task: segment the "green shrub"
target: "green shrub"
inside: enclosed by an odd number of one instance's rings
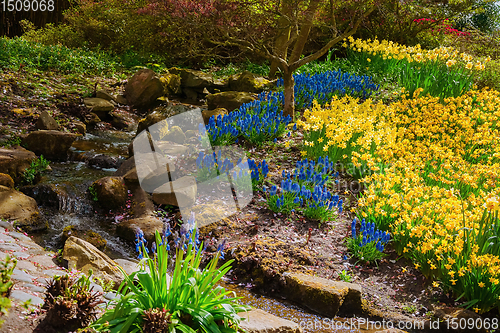
[[[60,45],[54,45],[48,46],[16,37],[11,39],[3,37],[0,38],[0,67],[10,68],[17,71],[22,64],[26,69],[47,70],[56,70],[69,73],[80,73],[106,75],[115,73],[121,67],[116,58],[108,53],[100,51],[92,51],[83,48],[73,49]]]
[[[485,69],[480,76],[476,81],[478,88],[488,87],[496,90],[500,90],[500,79],[499,81],[500,73],[500,59],[490,61],[490,62],[485,65]]]
[[[0,317],[8,314],[8,309],[12,306],[8,297],[13,284],[11,280],[11,276],[15,267],[16,267],[17,261],[15,257],[7,256],[4,261],[0,262]],[[0,328],[2,324],[3,324],[4,320],[0,320]]]
[[[23,30],[23,39],[33,42],[40,43],[44,45],[55,45],[62,44],[67,47],[72,48],[76,48],[84,46],[87,44],[82,33],[76,30],[72,27],[66,24],[53,25],[49,23],[43,29],[36,29],[33,23],[27,20],[21,20],[20,24]]]
[[[46,170],[49,164],[49,161],[45,160],[42,154],[39,158],[33,160],[31,163],[30,167],[28,167],[25,171],[23,175],[23,182],[26,184],[33,184],[38,176],[44,171]]]
[[[101,292],[93,292],[93,287],[90,286],[92,282],[92,270],[87,277],[84,273],[77,279],[68,275],[58,276],[53,277],[48,283],[43,308],[47,310],[46,320],[48,324],[54,327],[63,327],[69,330],[73,330],[87,326],[96,319],[98,314],[97,305],[103,303]]]
[[[174,271],[171,280],[167,273],[168,261],[167,244],[163,242],[157,230],[156,235],[157,256],[150,259],[143,244],[142,252],[145,258],[141,261],[143,269],[128,276],[122,269],[125,279],[118,291],[122,296],[114,303],[115,307],[106,311],[101,318],[90,326],[99,332],[176,332],[237,332],[238,326],[241,319],[237,313],[245,311],[249,308],[238,303],[238,298],[229,296],[232,292],[226,292],[224,288],[216,285],[220,280],[230,269],[231,260],[227,262],[217,269],[218,253],[203,270],[199,268],[202,256],[202,251],[195,252],[193,242],[189,244],[185,253],[178,249],[176,254]]]

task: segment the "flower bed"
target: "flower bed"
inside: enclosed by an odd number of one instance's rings
[[[337,99],[323,108],[317,105],[305,114],[305,121],[298,124],[307,131],[304,137],[304,156],[329,156],[332,162],[352,162],[355,174],[362,176],[367,188],[358,203],[357,216],[369,222],[374,222],[377,228],[390,231],[397,251],[412,260],[418,269],[446,291],[451,291],[477,312],[484,312],[500,306],[500,249],[498,212],[500,208],[500,159],[498,121],[500,117],[500,92],[490,90],[472,91],[455,98],[419,97],[420,88],[411,99],[406,97],[388,106],[367,101],[361,104],[351,97]]]

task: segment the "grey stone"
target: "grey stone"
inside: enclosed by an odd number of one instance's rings
[[[12,279],[17,280],[24,282],[32,283],[34,277],[19,269],[15,268],[12,275],[11,276]]]
[[[134,262],[130,260],[124,259],[115,259],[115,262],[123,268],[127,275],[129,275],[139,270],[139,267],[137,262]]]
[[[56,267],[56,264],[54,263],[54,259],[48,255],[38,255],[31,258],[30,257],[30,261],[38,264],[46,268],[51,268]]]
[[[30,257],[30,255],[28,253],[24,252],[14,252],[13,254],[16,258],[21,259],[26,259]]]
[[[21,270],[24,270],[32,272],[36,271],[36,266],[31,262],[27,260],[18,260],[16,267],[17,268]],[[20,258],[18,257],[17,257],[18,259]]]
[[[36,306],[41,305],[45,302],[41,298],[27,293],[19,290],[13,290],[11,293],[11,298],[16,299],[22,302],[27,302],[25,301],[31,300],[30,304]]]
[[[110,300],[117,299],[121,297],[122,296],[114,292],[109,292],[105,294],[104,293],[103,297],[108,300]]]
[[[14,238],[18,239],[22,241],[31,241],[33,240],[29,237],[23,234],[23,233],[13,231],[9,233],[10,236]]]
[[[0,220],[0,227],[4,228],[8,231],[12,231],[13,229],[13,227],[12,223],[9,222],[4,220]]]
[[[103,290],[102,286],[99,286],[101,285],[95,283],[91,283],[90,286],[90,288],[94,288],[92,290],[95,292],[101,292],[102,294]]]
[[[0,242],[11,243],[15,243],[15,240],[11,237],[5,234],[1,233],[0,234]]]
[[[46,270],[42,271],[42,274],[52,277],[55,276],[62,276],[68,273],[64,270],[48,269],[50,270]]]
[[[32,284],[28,284],[30,283],[26,284],[23,286],[29,289],[33,292],[35,292],[42,293],[46,291],[46,288]]]
[[[259,309],[256,309],[237,314],[242,318],[246,319],[240,322],[240,327],[248,333],[301,333],[302,329],[298,323],[275,316],[264,311]]]
[[[18,245],[14,243],[0,243],[0,250],[5,251],[22,251],[22,248]]]
[[[84,100],[84,104],[94,113],[101,119],[106,119],[108,116],[110,111],[114,110],[114,105],[109,101],[105,99],[99,98],[85,98]]]

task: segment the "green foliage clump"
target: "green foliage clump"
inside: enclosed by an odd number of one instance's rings
[[[25,68],[37,70],[57,70],[63,72],[94,74],[102,75],[107,74],[111,75],[121,68],[117,59],[107,52],[99,51],[91,51],[85,48],[71,49],[65,46],[59,45],[44,45],[39,43],[33,42],[17,37],[11,39],[2,37],[0,39],[0,67],[8,68],[18,70],[22,64]]]
[[[97,192],[94,185],[96,184],[92,184],[88,189],[89,191],[89,193],[93,201],[96,202],[99,200],[98,197]]]
[[[36,181],[35,180],[42,172],[46,170],[49,164],[49,160],[48,162],[42,155],[38,158],[33,160],[31,163],[30,167],[28,167],[25,171],[23,175],[23,182],[26,184],[32,184]]]
[[[149,257],[143,244],[142,252],[144,257],[141,262],[142,269],[129,275],[122,270],[125,280],[118,290],[121,297],[114,302],[114,308],[106,311],[101,318],[90,326],[98,332],[174,332],[178,331],[187,333],[204,332],[237,332],[240,319],[237,313],[248,310],[247,306],[238,304],[238,298],[233,296],[222,287],[216,285],[220,280],[230,269],[231,260],[227,262],[217,269],[219,255],[214,256],[204,269],[200,269],[202,251],[197,252],[194,248],[193,242],[188,245],[186,252],[178,249],[176,253],[174,270],[171,279],[167,273],[168,261],[168,252],[166,242],[162,242],[161,236],[157,230],[156,235],[156,246],[157,252],[154,258]]]
[[[15,267],[16,267],[17,261],[15,257],[7,256],[4,261],[0,261],[0,316],[8,314],[8,310],[11,306],[10,300],[9,300],[8,296],[13,285],[13,283],[11,280],[11,276]],[[4,320],[0,320],[0,328],[2,324],[3,324]]]
[[[59,328],[63,327],[72,330],[88,326],[92,321],[96,320],[98,312],[97,305],[103,303],[101,292],[93,292],[93,287],[90,286],[92,282],[92,272],[90,269],[89,276],[83,274],[77,279],[68,275],[58,276],[53,277],[48,283],[43,308],[47,310],[46,322],[53,327]]]
[[[3,147],[7,148],[19,145],[21,145],[22,141],[22,139],[21,138],[17,136],[14,136],[10,138],[6,141],[2,143]]]

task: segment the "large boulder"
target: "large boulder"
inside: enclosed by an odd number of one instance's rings
[[[101,119],[104,119],[109,118],[109,112],[110,112],[114,109],[114,105],[109,101],[105,99],[99,98],[85,98],[84,100],[84,104],[94,113]]]
[[[144,232],[144,236],[150,245],[154,239],[155,231],[157,230],[161,233],[163,226],[163,222],[156,217],[150,216],[144,216],[142,217],[133,219],[121,222],[116,227],[116,232],[117,236],[121,238],[130,242],[135,242],[135,234],[138,229],[140,229]]]
[[[303,305],[308,308],[320,314],[331,318],[335,317],[341,308],[345,309],[350,314],[363,314],[363,309],[361,299],[361,286],[351,283],[330,280],[314,276],[307,275],[299,273],[285,273],[286,289],[285,293],[288,299]]]
[[[127,83],[125,89],[125,95],[129,105],[131,105],[137,108],[146,108],[154,104],[158,98],[164,94],[164,88],[160,79],[155,76],[155,72],[149,69],[141,69],[130,78]]]
[[[31,151],[25,149],[19,146],[17,146],[10,149],[0,148],[0,172],[4,173],[10,176],[17,183],[21,180],[22,176],[26,169],[30,167],[32,161],[37,158],[35,154]]]
[[[169,69],[170,74],[175,74],[181,76],[181,86],[184,88],[194,88],[201,89],[205,88],[210,87],[214,84],[214,80],[212,75],[201,71],[189,69],[177,68],[173,68]]]
[[[47,222],[43,220],[37,206],[36,200],[20,192],[8,187],[0,186],[0,219],[3,219],[16,221],[16,225],[29,232],[33,232],[43,230],[48,227]]]
[[[248,92],[255,93],[260,93],[271,85],[271,81],[268,80],[262,77],[260,77],[248,71],[244,71],[243,73],[234,75],[229,79],[229,89],[236,91]]]
[[[303,332],[303,331],[299,324],[295,322],[285,319],[276,316],[264,311],[260,309],[254,309],[247,312],[243,312],[238,314],[240,317],[246,319],[240,322],[240,327],[248,333],[299,333]]]
[[[194,204],[196,198],[197,192],[197,188],[196,179],[191,176],[184,176],[172,182],[165,183],[155,189],[152,196],[152,200],[157,204],[162,204],[175,206],[182,207],[187,207]]]
[[[59,130],[60,128],[59,124],[55,121],[55,119],[51,117],[47,111],[43,111],[40,115],[35,125],[37,129],[44,130]]]
[[[115,168],[117,169],[120,165],[121,163],[122,162],[115,157],[112,157],[108,155],[103,154],[99,154],[94,156],[93,156],[86,161],[88,166],[89,166],[96,169],[110,169]]]
[[[160,138],[162,139],[160,140],[173,142],[178,144],[182,144],[184,143],[186,139],[186,135],[185,134],[179,126],[172,126],[172,127],[168,129],[168,131]]]
[[[80,271],[88,275],[91,268],[94,275],[103,279],[114,282],[115,286],[119,286],[123,278],[121,271],[117,268],[118,264],[112,260],[90,243],[71,235],[65,242],[63,253],[63,259],[67,260],[69,269],[75,268]]]
[[[72,144],[74,142],[78,135],[71,133],[49,130],[38,130],[30,133],[23,141],[26,147],[38,155],[42,155],[49,160],[66,160],[67,158],[68,151]]]
[[[116,209],[122,206],[126,203],[127,197],[127,189],[123,181],[123,177],[119,177],[107,176],[109,177],[104,177],[94,182],[92,185],[96,193],[99,204],[104,208],[109,209]]]
[[[107,242],[102,236],[95,232],[91,230],[84,230],[80,227],[72,225],[67,225],[63,230],[62,239],[65,243],[67,239],[72,236],[82,239],[89,243],[93,245],[97,248],[102,251],[106,248]]]
[[[219,108],[224,108],[231,112],[232,111],[239,108],[243,104],[251,102],[255,100],[255,97],[251,93],[234,91],[229,91],[213,94],[207,95],[207,101],[208,109],[211,110]]]
[[[177,95],[181,93],[182,92],[181,85],[181,77],[178,75],[168,73],[170,74],[164,74],[159,76],[159,78],[163,85],[164,89],[164,94],[167,95]]]

